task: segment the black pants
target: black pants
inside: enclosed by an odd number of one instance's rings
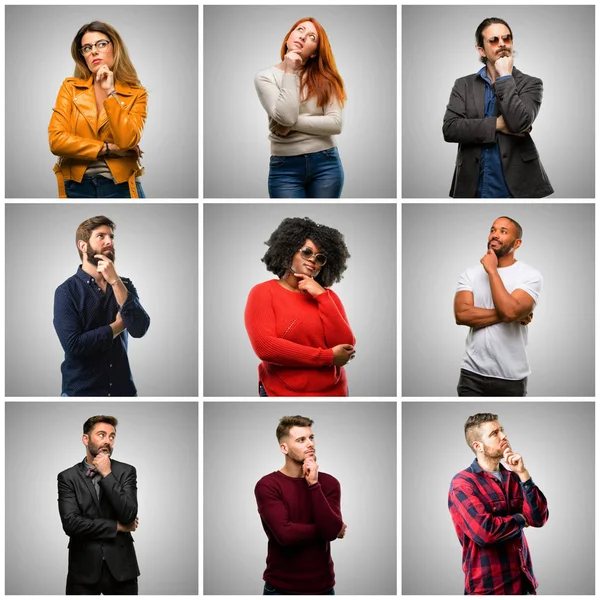
[[[103,561],[101,577],[95,584],[82,584],[74,582],[70,576],[67,576],[66,595],[138,595],[138,588],[137,577],[132,579],[121,582],[117,581],[112,575],[105,561]]]
[[[461,368],[461,372],[457,388],[458,396],[527,396],[527,378],[520,380],[509,380],[483,376]]]

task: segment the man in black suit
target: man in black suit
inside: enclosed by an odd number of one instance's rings
[[[69,537],[69,564],[66,591],[66,595],[105,594],[118,594],[137,595],[139,571],[131,533],[137,529],[138,517],[136,470],[133,466],[111,459],[116,435],[117,418],[110,416],[99,415],[90,418],[84,423],[82,441],[86,448],[86,456],[83,461],[58,474],[58,503],[63,529]]]
[[[443,133],[445,141],[459,144],[450,196],[457,198],[543,198],[554,192],[539,158],[538,152],[531,136],[532,125],[541,107],[543,88],[542,80],[525,74],[513,67],[513,33],[506,22],[498,18],[487,18],[476,29],[476,45],[484,66],[478,73],[457,79],[454,85],[444,118]]]

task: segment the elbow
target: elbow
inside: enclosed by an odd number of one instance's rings
[[[133,338],[141,338],[147,333],[150,323],[149,318],[146,322],[139,324],[127,329],[129,335]]]
[[[280,115],[279,113],[275,113],[272,117],[277,123],[284,127],[292,127],[296,123],[297,119],[297,114],[296,118],[292,118],[288,115]]]
[[[453,121],[446,121],[443,125],[442,129],[444,141],[450,143],[455,143],[458,141],[455,137],[454,132]]]

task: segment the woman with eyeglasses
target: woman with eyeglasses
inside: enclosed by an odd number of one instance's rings
[[[316,19],[310,17],[297,21],[284,38],[280,53],[281,62],[258,73],[255,77],[255,85],[260,101],[268,116],[271,150],[268,183],[269,197],[274,198],[340,198],[344,181],[344,173],[334,136],[342,131],[342,109],[346,96],[343,80],[338,72],[333,54],[326,32]]]
[[[344,365],[355,356],[355,340],[341,301],[329,286],[341,280],[350,256],[342,234],[335,229],[316,223],[308,218],[285,218],[266,243],[269,248],[262,259],[267,269],[279,277],[254,286],[250,292],[245,309],[245,325],[254,351],[261,360],[258,370],[258,396],[348,396],[348,386]]]
[[[74,77],[65,79],[59,92],[49,127],[49,140],[51,152],[60,157],[54,168],[58,184],[59,198],[145,198],[139,178],[143,173],[139,160],[142,153],[139,146],[146,117],[147,92],[141,85],[124,43],[116,30],[106,23],[95,21],[81,27],[71,45],[71,54],[75,62]]]

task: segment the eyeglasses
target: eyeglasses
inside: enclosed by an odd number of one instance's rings
[[[501,39],[497,36],[494,36],[488,39],[488,43],[493,46],[499,45],[498,44],[500,40]],[[501,36],[501,38],[504,43],[508,43],[512,42],[512,34],[508,34],[506,35]]]
[[[100,40],[94,44],[87,44],[80,48],[80,52],[84,57],[89,55],[92,51],[94,46],[99,50],[97,51],[104,52],[108,47],[111,42],[108,40]]]
[[[327,257],[323,254],[317,253],[316,255],[310,247],[302,247],[299,251],[302,255],[302,257],[306,259],[310,259],[314,257],[314,261],[317,266],[321,267],[325,265],[327,261]]]

